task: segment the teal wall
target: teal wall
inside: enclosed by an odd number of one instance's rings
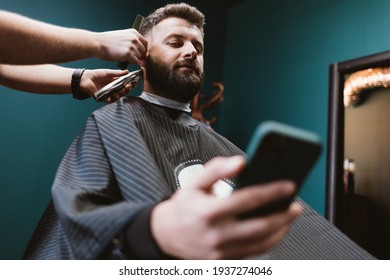
[[[50,188],[59,164],[67,148],[83,126],[90,113],[101,106],[92,100],[76,101],[69,95],[41,95],[19,92],[0,86],[0,200],[0,259],[17,259],[21,258],[26,245],[50,198]],[[54,1],[44,0],[0,0],[0,9],[12,11],[36,19],[63,26],[89,29],[93,31],[104,31],[131,27],[136,14],[146,15],[153,10],[165,4],[165,1],[119,0],[106,1],[102,0],[58,0]],[[223,45],[225,38],[226,9],[220,7],[213,2],[191,1],[197,4],[205,13],[209,20],[206,29],[206,40],[208,45],[205,51],[207,76],[206,81],[206,90],[211,90],[211,82],[222,80],[223,54]],[[100,68],[117,68],[114,62],[105,62],[95,59],[89,59],[81,61],[65,64],[71,67]],[[140,89],[136,89],[134,94],[138,94]],[[219,17],[212,17],[216,13]]]
[[[363,0],[267,0],[263,1],[249,0],[244,3],[231,9],[228,15],[227,34],[224,71],[225,101],[221,109],[218,130],[242,148],[245,147],[252,131],[258,122],[268,119],[273,119],[317,132],[322,137],[325,147],[327,138],[328,86],[328,68],[331,63],[350,59],[388,50],[390,49],[390,1],[376,0],[367,1]],[[325,194],[326,150],[324,150],[320,160],[306,182],[301,192],[300,196],[322,214],[324,214]]]

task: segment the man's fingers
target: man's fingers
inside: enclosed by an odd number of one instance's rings
[[[209,191],[214,183],[220,179],[225,178],[231,177],[237,175],[244,165],[245,161],[244,157],[240,156],[236,156],[232,157],[217,157],[211,160],[204,165],[204,169],[201,173],[197,178],[196,184],[192,184],[192,187]]]
[[[258,254],[265,253],[279,243],[285,236],[289,231],[290,228],[289,225],[284,225],[275,231],[271,234],[265,237],[261,237],[257,239],[248,240],[240,242],[233,242],[228,245],[222,250],[223,254],[223,258],[228,259],[239,259],[253,255]]]
[[[238,216],[240,215],[260,208],[283,199],[287,198],[293,194],[295,190],[295,186],[292,182],[286,181],[279,181],[275,182],[247,187],[234,191],[230,197],[228,203],[221,203],[218,211],[220,217]]]
[[[288,232],[290,228],[290,224],[300,215],[302,208],[299,203],[293,203],[286,211],[275,213],[274,214],[262,217],[257,217],[245,220],[232,220],[228,221],[224,224],[219,224],[219,239],[220,243],[215,244],[216,252],[222,254],[216,258],[241,258],[252,254],[265,252],[277,244]]]
[[[258,240],[262,238],[266,238],[268,235],[272,235],[277,229],[291,223],[300,215],[302,210],[302,206],[297,202],[290,205],[285,211],[276,212],[272,214],[265,216],[261,216],[249,218],[248,219],[236,220],[237,222],[234,227],[230,226],[226,224],[223,229],[224,235],[224,239],[227,243],[232,242],[242,241],[249,240]]]

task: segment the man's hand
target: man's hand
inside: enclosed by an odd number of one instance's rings
[[[294,191],[294,185],[286,181],[275,182],[263,185],[256,185],[244,188],[234,192],[228,198],[218,198],[212,192],[212,185],[220,178],[236,176],[245,164],[243,157],[233,157],[231,158],[216,158],[205,164],[203,172],[188,186],[184,186],[169,199],[157,205],[153,211],[151,221],[152,234],[160,247],[166,254],[185,259],[233,259],[244,258],[254,254],[263,253],[274,246],[288,233],[290,223],[300,215],[301,207],[294,202],[287,210],[265,216],[243,219],[239,218],[243,213],[250,211],[291,195]]]

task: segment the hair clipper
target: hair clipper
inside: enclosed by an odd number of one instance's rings
[[[132,83],[138,83],[142,76],[142,70],[140,69],[131,72],[123,76],[108,84],[96,92],[95,92],[94,96],[95,100],[99,102],[104,101],[108,98],[116,93],[125,87],[127,84]]]

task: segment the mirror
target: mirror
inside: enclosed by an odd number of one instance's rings
[[[330,65],[329,95],[328,136],[327,165],[327,177],[326,218],[340,229],[357,243],[379,259],[390,259],[390,96],[390,51]]]

